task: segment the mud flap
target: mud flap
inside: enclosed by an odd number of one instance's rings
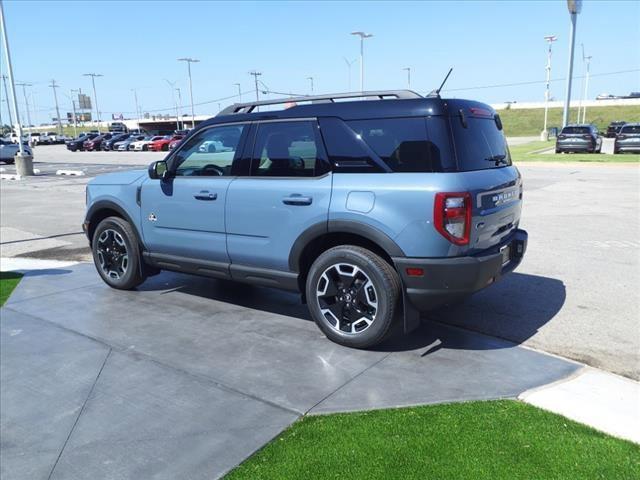
[[[404,288],[403,289],[403,298],[404,320],[403,329],[405,334],[409,333],[419,327],[421,323],[420,317],[420,313],[413,305],[409,299]]]

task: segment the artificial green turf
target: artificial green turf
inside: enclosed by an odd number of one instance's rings
[[[0,272],[0,306],[4,304],[13,290],[17,285],[22,277],[22,275],[18,273],[12,272]]]
[[[368,412],[305,417],[229,474],[227,479],[319,479],[330,478],[353,479],[510,479],[640,479],[640,446],[611,437],[562,417],[516,401],[492,401],[450,404]]]
[[[525,161],[542,162],[591,162],[614,163],[636,163],[640,162],[640,155],[634,154],[618,154],[614,155],[608,154],[573,154],[542,153],[542,151],[555,148],[555,140],[551,140],[547,142],[541,141],[536,141],[509,147],[510,152],[514,163]]]

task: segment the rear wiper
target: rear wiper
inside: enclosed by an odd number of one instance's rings
[[[496,155],[483,159],[487,161],[495,162],[496,167],[497,166],[501,163],[503,163],[508,166],[508,162],[506,160],[506,155]]]

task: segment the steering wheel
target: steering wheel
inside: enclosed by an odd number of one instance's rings
[[[222,168],[214,164],[207,164],[200,169],[199,174],[201,176],[212,176],[213,171],[214,172],[219,176],[224,176],[225,172]]]

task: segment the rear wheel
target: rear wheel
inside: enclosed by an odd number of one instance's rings
[[[136,235],[129,223],[121,218],[117,217],[108,217],[99,223],[94,233],[92,241],[92,250],[94,263],[103,281],[113,288],[126,290],[135,288],[146,279],[141,273],[141,258]]]
[[[332,248],[320,255],[312,265],[307,277],[306,288],[306,296],[310,312],[315,322],[327,337],[333,341],[342,345],[358,348],[366,348],[377,344],[384,340],[392,326],[400,292],[400,281],[395,269],[379,256],[362,247],[347,245]]]

